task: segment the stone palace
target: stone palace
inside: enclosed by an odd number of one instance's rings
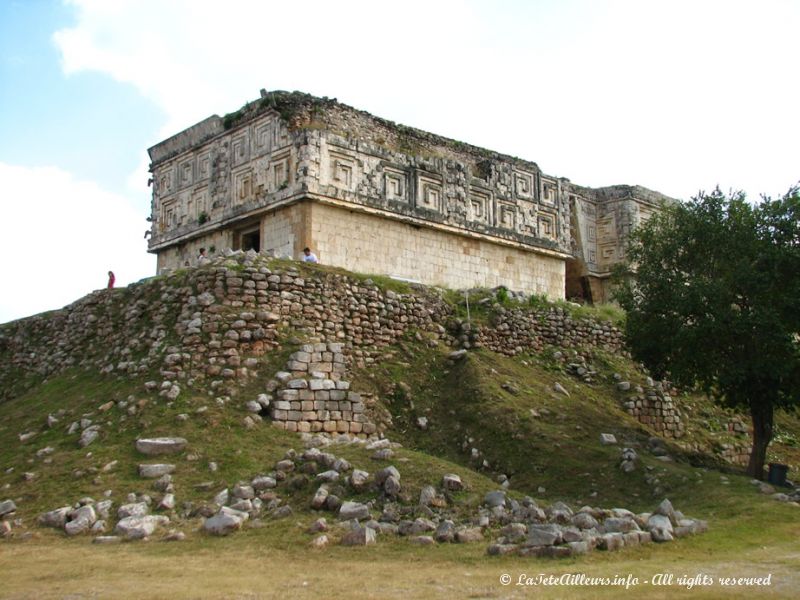
[[[265,254],[300,258],[308,245],[324,264],[451,288],[492,287],[502,285],[512,290],[545,295],[551,299],[576,298],[591,302],[607,301],[610,268],[624,257],[625,242],[632,228],[672,199],[639,186],[583,187],[542,172],[537,164],[387,121],[333,100],[295,92],[262,92],[261,98],[224,117],[213,115],[149,149],[153,189],[149,251],[156,254],[159,272],[194,263],[201,246],[213,255],[227,248],[258,251]]]

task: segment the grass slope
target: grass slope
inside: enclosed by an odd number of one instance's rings
[[[129,492],[156,494],[150,481],[138,478],[137,464],[149,461],[134,451],[137,436],[178,435],[190,440],[187,452],[164,460],[178,465],[174,480],[179,504],[208,502],[220,489],[270,470],[289,448],[302,449],[299,437],[264,424],[246,430],[240,401],[261,391],[265,379],[285,363],[285,352],[269,357],[261,372],[227,406],[187,389],[173,404],[144,389],[143,382],[74,370],[42,382],[2,404],[0,432],[0,499],[14,498],[25,528],[36,533],[26,542],[16,536],[0,544],[0,569],[5,575],[0,597],[169,597],[174,598],[347,597],[525,597],[534,589],[498,584],[499,574],[580,572],[606,576],[629,572],[643,579],[659,572],[762,575],[773,572],[777,583],[768,589],[692,589],[692,598],[769,594],[789,598],[798,584],[800,509],[765,498],[735,469],[696,468],[697,454],[670,443],[673,462],[663,462],[646,452],[646,440],[653,434],[622,410],[612,374],[618,373],[633,381],[644,378],[628,360],[595,353],[596,383],[587,384],[568,375],[551,353],[507,358],[479,349],[457,363],[447,359],[447,349],[410,339],[386,351],[382,360],[354,374],[355,388],[375,392],[394,421],[388,437],[404,446],[390,463],[373,461],[368,451],[356,446],[334,446],[331,451],[372,473],[389,463],[400,468],[405,497],[414,504],[423,485],[438,483],[444,473],[457,472],[468,485],[451,509],[462,516],[473,515],[485,492],[498,488],[497,475],[508,475],[514,496],[530,495],[542,500],[649,511],[665,496],[688,515],[710,520],[710,533],[663,546],[651,546],[557,562],[485,555],[485,543],[418,548],[401,539],[382,538],[375,548],[330,547],[326,552],[309,554],[307,526],[320,515],[307,507],[316,486],[310,482],[280,494],[295,510],[293,516],[219,540],[196,532],[200,519],[182,519],[172,512],[173,525],[189,533],[188,541],[180,544],[128,544],[112,547],[91,546],[88,536],[68,540],[62,533],[35,527],[37,514],[91,496],[98,500],[109,489],[117,507]],[[709,424],[721,429],[730,415],[698,396],[679,398],[688,427],[687,442],[709,444],[719,439]],[[797,468],[800,424],[795,415],[782,413],[777,418],[780,434],[771,451]],[[101,437],[86,449],[78,447],[78,433],[67,435],[68,424],[83,417],[101,425]],[[636,447],[641,460],[635,472],[626,475],[618,467],[621,446]],[[631,592],[632,597],[671,597],[681,589],[645,587]],[[544,597],[578,597],[586,589],[536,589]],[[601,446],[599,433],[615,433],[620,446]],[[52,429],[44,426],[48,414],[67,411]],[[592,596],[618,595],[618,589],[591,588]],[[552,391],[557,381],[569,391],[569,397]],[[18,435],[32,430],[38,434],[23,444]],[[149,573],[147,586],[142,587],[137,573]],[[128,404],[99,410],[109,400]],[[419,416],[429,419],[426,431],[417,426]]]

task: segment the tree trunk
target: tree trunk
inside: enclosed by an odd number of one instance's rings
[[[747,473],[754,478],[760,480],[764,480],[764,466],[766,459],[767,448],[773,436],[773,408],[772,403],[763,400],[759,403],[751,403],[750,409],[753,428],[753,441],[751,453],[748,466]]]

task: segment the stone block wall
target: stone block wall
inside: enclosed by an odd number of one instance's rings
[[[377,431],[376,425],[370,421],[366,413],[366,407],[361,394],[351,390],[351,382],[346,380],[347,366],[344,343],[318,343],[303,345],[300,350],[292,354],[287,365],[288,371],[278,373],[272,385],[277,389],[276,399],[271,405],[271,416],[274,425],[289,431],[362,434],[369,435]]]
[[[496,315],[491,325],[472,328],[463,328],[458,334],[462,344],[467,347],[471,345],[488,348],[496,352],[511,356],[524,352],[539,352],[549,345],[564,348],[595,347],[611,352],[623,352],[625,348],[623,332],[607,323],[601,323],[588,319],[577,319],[572,317],[567,310],[557,307],[551,307],[534,310],[519,308],[496,307]]]
[[[665,437],[679,438],[684,435],[685,427],[681,419],[680,411],[669,394],[665,393],[661,387],[659,381],[656,385],[643,389],[639,389],[640,393],[629,396],[623,405],[627,412],[649,427]]]
[[[751,447],[745,444],[726,444],[722,444],[718,451],[718,455],[727,462],[743,466],[748,465],[750,457]]]
[[[526,249],[504,246],[491,241],[465,237],[457,234],[384,219],[379,216],[350,211],[340,207],[316,203],[311,205],[311,244],[323,263],[344,266],[351,270],[367,273],[385,274],[453,289],[458,289],[481,286],[490,287],[501,285],[530,294],[542,294],[555,299],[564,299],[564,261],[557,257],[552,257]]]

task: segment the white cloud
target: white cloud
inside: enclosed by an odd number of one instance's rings
[[[71,0],[78,13],[78,25],[56,32],[54,36],[67,74],[87,70],[103,71],[119,81],[130,83],[165,110],[169,118],[165,132],[171,134],[214,112],[230,112],[258,95],[258,89],[300,89],[321,95],[350,95],[354,101],[408,94],[409,83],[417,90],[417,98],[429,92],[479,66],[479,57],[464,44],[476,29],[472,13],[460,0],[441,0],[433,3],[411,0],[395,10],[374,2],[335,2],[307,0],[300,5],[287,2],[258,2],[238,0],[223,2],[142,0],[109,3],[101,0]]]
[[[94,290],[105,287],[109,269],[117,275],[117,287],[154,274],[155,259],[146,253],[146,243],[142,236],[147,227],[144,215],[133,210],[125,198],[102,189],[92,182],[76,180],[70,173],[55,167],[25,167],[0,163],[0,187],[3,191],[1,206],[3,217],[0,233],[0,254],[3,258],[4,291],[0,296],[0,323],[66,305]]]
[[[77,11],[77,25],[54,34],[67,73],[93,69],[134,85],[169,115],[161,134],[170,135],[211,114],[229,112],[257,96],[258,89],[295,89],[331,96],[384,117],[536,161],[547,172],[589,186],[634,182],[682,197],[715,185],[742,187],[751,193],[779,193],[797,179],[799,121],[793,103],[800,91],[794,38],[800,19],[800,5],[791,2],[669,1],[478,2],[465,0],[384,2],[307,0],[302,3],[251,1],[71,0]]]

